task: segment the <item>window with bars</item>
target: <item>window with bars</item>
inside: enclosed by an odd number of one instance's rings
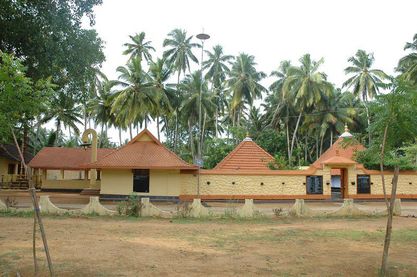
[[[370,194],[370,176],[368,175],[357,175],[357,193],[360,194]]]
[[[138,192],[149,193],[149,169],[136,169],[138,170],[133,170],[133,192]]]
[[[323,176],[307,176],[306,184],[307,190],[307,194],[323,194]]]

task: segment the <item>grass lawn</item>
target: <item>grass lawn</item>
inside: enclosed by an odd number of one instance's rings
[[[58,276],[191,276],[195,275],[222,276],[253,276],[257,275],[272,276],[376,276],[381,257],[386,218],[328,218],[306,219],[274,219],[264,218],[252,220],[217,219],[206,220],[180,219],[153,219],[86,217],[66,217],[45,217],[44,222],[54,266]],[[0,218],[0,272],[12,274],[18,271],[24,276],[31,276],[33,271],[32,248],[32,229],[33,219],[29,217],[18,217],[3,214]],[[394,222],[394,229],[390,255],[390,275],[395,276],[417,276],[417,220],[412,218],[395,217]],[[47,274],[44,254],[38,239],[38,251],[43,272]]]

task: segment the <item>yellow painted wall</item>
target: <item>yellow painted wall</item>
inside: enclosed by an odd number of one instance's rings
[[[417,194],[417,175],[400,175],[398,181],[397,190],[397,194]],[[381,195],[383,194],[382,181],[380,175],[370,175],[370,179],[371,185],[371,194]],[[389,175],[385,174],[385,182],[387,191],[387,195],[391,193],[391,183],[393,175]]]
[[[17,174],[17,168],[18,162],[6,159],[7,158],[1,157],[0,158],[0,182],[8,182],[12,180],[12,178],[14,178],[17,176],[9,175],[8,172],[8,164],[12,164],[11,163],[15,164],[15,172],[13,173]]]
[[[205,195],[288,195],[306,195],[306,176],[288,175],[271,176],[226,175],[201,175],[200,180],[200,194]],[[197,177],[191,174],[183,174],[182,179],[181,194],[186,195],[193,195],[197,194]],[[330,180],[330,172],[318,171],[315,175],[323,175],[323,195],[330,195],[330,186],[326,186],[326,179]]]
[[[150,180],[149,193],[134,193],[138,195],[157,196],[178,196],[180,193],[180,174],[179,170],[150,170]],[[133,175],[132,170],[103,170],[102,173],[101,189],[100,193],[105,194],[128,195],[133,193]]]
[[[87,180],[42,180],[42,184],[41,188],[44,189],[80,189],[89,188],[89,181]]]

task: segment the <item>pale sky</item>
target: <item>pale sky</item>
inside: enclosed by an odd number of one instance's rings
[[[156,0],[148,1],[122,0],[116,1],[104,0],[102,5],[95,8],[96,23],[94,27],[105,42],[104,52],[106,57],[102,70],[111,79],[117,79],[116,66],[125,65],[127,57],[122,55],[123,44],[129,41],[129,36],[142,31],[146,33],[146,39],[152,41],[152,45],[157,49],[157,56],[161,56],[163,51],[162,42],[170,31],[176,28],[185,29],[189,35],[196,35],[204,29],[211,37],[205,44],[205,49],[209,49],[218,44],[222,45],[226,54],[236,55],[243,52],[253,55],[258,65],[257,69],[268,74],[279,66],[280,61],[288,59],[295,63],[305,53],[310,53],[314,61],[324,57],[325,63],[320,69],[328,74],[328,80],[339,87],[347,79],[343,71],[348,64],[347,59],[360,49],[375,53],[375,67],[383,70],[389,74],[394,74],[394,69],[400,57],[404,56],[403,48],[405,43],[412,40],[413,35],[417,32],[417,18],[415,14],[417,7],[417,1],[395,0],[396,1],[348,0],[327,1],[323,0],[260,1],[232,0],[225,1],[213,0],[209,1],[187,0]],[[118,133],[113,129],[109,134],[113,141],[118,142]],[[201,50],[196,50],[195,55],[200,58]],[[263,84],[268,87],[272,80],[267,80]],[[156,128],[151,126],[150,130],[156,134]],[[122,136],[128,139],[128,133]]]

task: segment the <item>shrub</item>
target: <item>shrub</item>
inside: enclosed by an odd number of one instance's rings
[[[282,215],[283,209],[281,208],[275,208],[272,210],[274,214],[276,217],[280,217]]]
[[[9,209],[10,207],[14,207],[17,206],[18,202],[15,198],[10,197],[6,197],[5,202],[6,208]]]
[[[177,215],[182,218],[186,218],[189,217],[191,212],[192,208],[189,202],[184,202],[184,203],[177,205],[176,210],[177,208]]]
[[[143,204],[141,202],[141,198],[138,196],[133,194],[128,197],[127,201],[123,201],[118,204],[117,207],[117,211],[119,215],[124,215],[129,216],[140,217],[142,213]]]

